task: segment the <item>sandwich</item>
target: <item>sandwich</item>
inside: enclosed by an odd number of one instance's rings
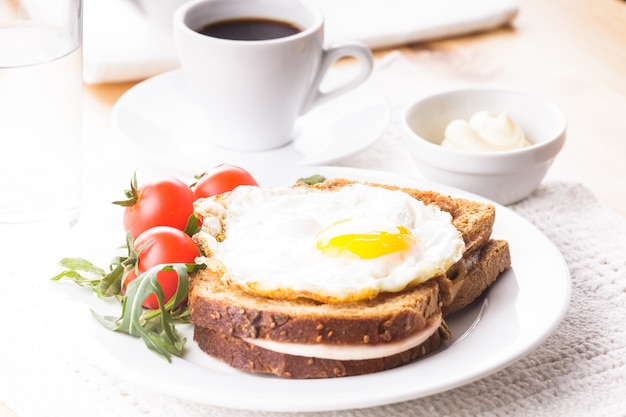
[[[191,276],[188,303],[195,340],[201,350],[239,370],[297,379],[342,377],[378,372],[400,366],[441,349],[451,337],[445,318],[472,304],[511,264],[508,242],[491,238],[496,209],[490,204],[451,197],[435,192],[337,178],[313,185],[299,184],[288,187],[266,188],[242,186],[221,195],[196,201],[195,213],[203,227],[194,237],[206,255],[197,261],[207,266]]]

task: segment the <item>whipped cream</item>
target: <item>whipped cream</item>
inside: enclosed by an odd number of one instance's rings
[[[531,144],[525,137],[524,133],[517,123],[513,120],[507,112],[496,114],[485,111],[480,111],[471,116],[469,121],[458,119],[454,120],[447,125],[444,138],[441,144],[442,146],[460,150],[473,151],[497,151],[519,149]]]

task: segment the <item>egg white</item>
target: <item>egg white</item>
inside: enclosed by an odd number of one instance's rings
[[[334,190],[327,190],[303,187],[266,188],[246,186],[239,187],[228,194],[199,202],[196,211],[203,220],[203,229],[195,236],[210,253],[211,259],[220,261],[226,273],[223,278],[247,291],[275,298],[294,298],[302,296],[325,302],[342,302],[374,297],[381,292],[397,292],[413,284],[418,284],[444,272],[462,257],[464,244],[461,234],[451,223],[451,215],[432,205],[426,205],[403,192],[359,184],[354,184]],[[416,238],[416,244],[405,250],[363,260],[357,256],[327,256],[316,247],[319,235],[332,224],[357,218],[362,233],[366,231],[370,219],[374,233],[376,224],[391,223],[403,226]]]

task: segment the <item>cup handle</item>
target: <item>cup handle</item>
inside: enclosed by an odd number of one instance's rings
[[[302,108],[301,115],[306,113],[318,105],[347,92],[358,86],[368,79],[373,69],[373,57],[369,48],[364,44],[357,42],[344,42],[325,49],[322,56],[320,67],[312,84],[311,91]],[[350,56],[358,61],[359,69],[356,75],[351,79],[329,91],[321,91],[320,86],[330,67],[339,60]]]

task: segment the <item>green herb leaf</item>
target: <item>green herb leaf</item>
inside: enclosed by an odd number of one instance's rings
[[[103,296],[100,290],[100,284],[103,278],[107,276],[106,272],[92,263],[82,258],[63,258],[59,264],[66,269],[50,279],[54,281],[58,281],[64,278],[70,280],[83,287],[89,287],[96,293],[98,297],[102,298]]]
[[[171,356],[181,356],[186,340],[180,338],[175,329],[175,324],[186,321],[188,317],[187,307],[179,307],[187,296],[189,281],[189,273],[197,269],[199,265],[191,264],[172,264],[170,265],[159,265],[152,268],[140,275],[128,285],[122,306],[122,312],[120,318],[103,317],[92,311],[97,320],[110,330],[126,333],[132,336],[141,338],[146,346],[151,350],[171,362]],[[172,271],[176,271],[178,278],[178,287],[176,293],[168,302],[164,304],[164,295],[160,285],[157,280],[157,274],[161,271]],[[159,310],[145,310],[141,303],[154,291],[159,305]]]
[[[70,270],[81,271],[85,272],[92,275],[100,277],[106,275],[105,271],[101,268],[86,260],[81,258],[63,258],[59,263],[59,265]]]
[[[108,273],[87,260],[80,258],[63,258],[59,264],[66,269],[50,279],[57,281],[64,279],[69,279],[82,286],[90,287],[100,298],[114,296],[122,303],[122,311],[120,317],[102,316],[93,310],[91,312],[97,321],[110,330],[141,338],[148,348],[169,361],[172,355],[181,356],[186,341],[178,336],[174,325],[189,323],[189,312],[185,302],[189,284],[189,274],[204,267],[200,265],[179,263],[168,265],[158,265],[141,274],[127,286],[126,293],[122,295],[122,285],[125,272],[135,267],[141,247],[135,252],[132,237],[128,234],[126,240],[127,256],[116,256],[111,262]],[[157,279],[157,274],[161,271],[173,271],[178,274],[178,286],[176,294],[165,304],[163,291]],[[143,308],[142,304],[146,297],[154,292],[158,301],[159,308],[154,310]]]
[[[311,176],[310,177],[300,178],[295,182],[298,183],[302,183],[310,185],[314,185],[315,184],[320,183],[326,180],[326,178],[321,175],[317,174]]]
[[[126,239],[126,244],[127,256],[118,256],[113,259],[110,266],[111,271],[104,277],[102,279],[99,286],[99,291],[104,297],[117,296],[122,295],[122,286],[126,271],[128,271],[135,267],[138,261],[138,251],[134,251],[134,244],[132,236],[127,232]]]
[[[109,297],[119,295],[121,295],[122,291],[122,284],[124,273],[124,266],[121,264],[117,264],[110,273],[106,275],[100,280],[98,288],[99,293],[104,297]]]
[[[136,256],[130,248],[129,253],[126,257],[119,256],[113,259],[109,267],[110,271],[108,273],[104,270],[96,266],[91,262],[81,258],[63,258],[59,263],[65,270],[50,279],[54,281],[58,281],[65,278],[70,280],[81,286],[91,288],[99,298],[118,296],[122,295],[122,283],[125,271],[128,265],[133,265],[136,261]]]
[[[184,231],[188,236],[192,236],[201,230],[201,227],[199,226],[199,222],[197,217],[192,213],[189,218],[185,227]]]

